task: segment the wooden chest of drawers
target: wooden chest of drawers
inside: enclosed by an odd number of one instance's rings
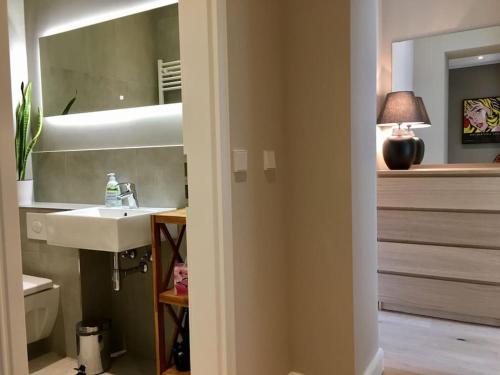
[[[444,166],[406,171],[389,171],[379,172],[378,187],[378,234],[379,302],[382,309],[392,310],[470,322],[500,326],[500,169],[492,166],[476,166],[458,167]]]

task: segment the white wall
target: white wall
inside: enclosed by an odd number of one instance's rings
[[[414,81],[413,89],[417,95],[423,97],[433,127],[416,131],[418,135],[426,141],[426,152],[424,162],[432,164],[447,163],[448,159],[448,61],[447,54],[458,53],[468,50],[492,48],[500,44],[500,27],[491,27],[416,39],[413,41],[414,53],[413,71],[408,69],[408,61],[404,57],[407,47],[407,43],[395,43],[393,49],[392,69],[393,75],[393,90],[397,91],[401,80]]]
[[[392,91],[410,91],[414,90],[414,77],[413,73],[414,69],[414,41],[411,40],[394,43],[392,51],[392,68],[393,66],[392,75]],[[398,64],[397,69],[394,69],[396,63]]]
[[[10,52],[11,81],[12,83],[12,98],[14,98],[13,104],[14,108],[21,96],[20,90],[21,82],[26,82],[28,78],[28,73],[26,49],[25,21],[24,12],[24,0],[8,0],[8,16]]]
[[[25,22],[24,11],[24,0],[7,0],[8,16],[9,41],[10,49],[10,63],[11,87],[12,106],[15,109],[21,99],[21,82],[28,82],[28,71],[26,47]],[[27,180],[32,178],[31,163],[31,156],[28,160],[26,175]]]
[[[378,8],[376,0],[352,0],[351,5],[351,166],[352,224],[353,280],[354,308],[355,373],[369,375],[381,374],[383,367],[383,354],[379,348],[378,331],[378,312],[377,307],[378,297],[377,252],[376,239],[377,235],[376,198],[376,130],[374,125],[376,118],[376,88],[377,26]],[[363,110],[353,103],[363,103]]]
[[[379,0],[380,4],[379,43],[379,66],[377,91],[380,100],[387,93],[391,91],[392,84],[391,79],[392,69],[391,65],[392,47],[393,42],[406,40],[433,35],[499,25],[500,21],[500,2],[496,0],[481,0],[480,4],[477,0]]]

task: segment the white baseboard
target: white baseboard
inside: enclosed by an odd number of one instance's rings
[[[384,370],[384,356],[383,349],[379,348],[376,354],[373,358],[369,365],[366,369],[364,373],[364,375],[382,375]]]

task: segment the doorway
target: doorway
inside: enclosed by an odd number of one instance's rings
[[[211,172],[220,168],[221,159],[215,156],[215,150],[224,150],[224,139],[214,139],[207,134],[200,143],[198,136],[205,133],[212,134],[226,121],[220,108],[213,108],[211,104],[224,78],[213,79],[216,71],[208,67],[221,67],[226,63],[220,60],[217,51],[220,35],[208,21],[209,16],[213,20],[218,9],[214,3],[190,4],[185,3],[181,7],[181,43],[189,43],[189,48],[182,51],[184,58],[183,68],[187,78],[183,81],[183,90],[189,99],[184,101],[185,120],[189,123],[185,130],[185,145],[188,162],[190,166],[190,179],[203,181],[198,189],[196,183],[190,184],[190,232],[194,235],[187,246],[194,248],[201,245],[196,238],[203,239],[203,251],[189,258],[192,272],[202,266],[199,276],[202,280],[200,289],[196,289],[197,277],[192,277],[191,301],[211,308],[190,314],[192,330],[200,337],[191,353],[194,371],[217,374],[231,373],[226,362],[230,360],[225,332],[230,330],[230,300],[230,294],[225,295],[224,277],[227,264],[219,264],[228,244],[224,223],[226,212],[222,202],[220,189],[226,189],[224,180]],[[2,327],[10,327],[2,331],[2,365],[6,374],[27,374],[26,337],[24,330],[23,300],[22,295],[19,220],[15,184],[12,138],[12,129],[2,125],[1,149],[2,154],[0,168],[1,173],[2,217],[10,220],[2,220],[1,243],[2,256],[0,264],[6,272],[2,272],[2,300],[9,302],[2,304]],[[6,61],[2,66],[1,85],[5,93],[2,98],[10,98],[10,78],[9,65]],[[10,22],[2,22],[2,56],[8,56],[9,43],[7,26]],[[6,117],[2,123],[11,124],[12,112],[12,102],[2,99],[2,116]],[[3,2],[0,17],[4,20],[8,20],[7,5]],[[213,345],[213,341],[202,338],[216,338],[220,345]],[[205,189],[207,183],[215,187],[212,191]],[[117,6],[111,1],[104,4],[112,8]],[[81,9],[79,15],[84,17],[86,10]],[[185,20],[198,19],[196,24]],[[219,134],[224,137],[224,130],[219,130]],[[194,106],[196,111],[190,113]],[[214,288],[212,294],[207,292]],[[95,9],[101,9],[97,4]],[[212,139],[213,143],[205,140]]]
[[[432,126],[426,129],[415,129],[414,133],[425,141],[426,150],[423,163],[412,167],[409,171],[388,171],[379,149],[378,196],[378,230],[379,320],[381,345],[384,350],[387,370],[395,374],[495,374],[499,371],[500,359],[490,348],[497,346],[500,333],[496,306],[492,305],[499,281],[489,275],[497,272],[498,261],[497,239],[486,240],[488,222],[497,215],[496,198],[488,199],[475,188],[486,189],[486,182],[496,184],[499,171],[494,161],[499,149],[496,143],[494,119],[498,77],[494,73],[497,63],[494,58],[499,40],[498,27],[500,20],[496,14],[480,11],[474,2],[450,5],[445,0],[426,4],[419,2],[380,0],[379,97],[381,103],[388,92],[412,91],[424,101]],[[469,112],[474,105],[487,107],[491,103],[492,110],[484,109],[484,121],[477,121]],[[393,16],[404,11],[412,11],[412,20],[401,23]],[[475,127],[472,122],[483,122],[489,125]],[[378,144],[382,143],[384,136],[379,132]],[[492,133],[486,137],[480,128]],[[490,192],[495,196],[497,190],[493,187]]]

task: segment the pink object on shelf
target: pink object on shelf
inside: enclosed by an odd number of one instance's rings
[[[174,283],[176,295],[187,295],[188,293],[188,269],[186,265],[181,263],[180,263],[175,266],[174,271]]]

